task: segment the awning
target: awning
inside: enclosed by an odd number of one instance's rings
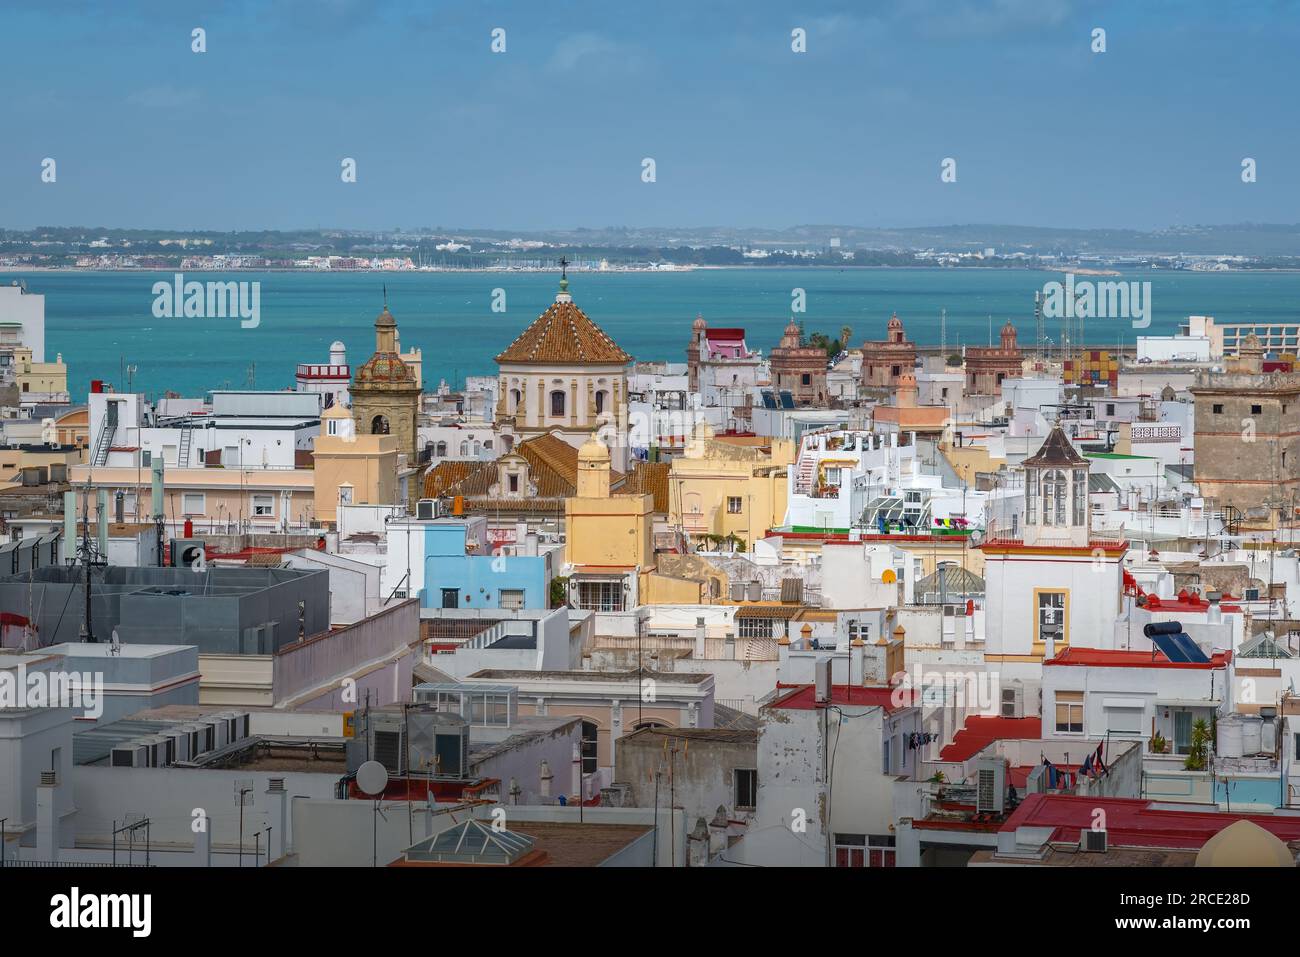
[[[1221,699],[1190,699],[1168,698],[1158,698],[1155,702],[1157,706],[1164,706],[1198,708],[1213,708],[1217,709],[1222,703]]]

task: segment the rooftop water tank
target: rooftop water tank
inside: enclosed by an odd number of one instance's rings
[[[1218,734],[1217,751],[1220,756],[1226,758],[1234,758],[1241,757],[1243,753],[1243,730],[1238,716],[1223,716],[1218,722],[1217,728]]]

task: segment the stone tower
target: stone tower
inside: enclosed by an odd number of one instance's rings
[[[402,361],[397,350],[397,325],[386,304],[375,321],[376,349],[371,358],[355,372],[350,392],[356,429],[359,434],[391,434],[397,438],[399,451],[406,454],[410,463],[416,462],[418,415],[421,389],[411,368]]]

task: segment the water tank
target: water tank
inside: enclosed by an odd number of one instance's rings
[[[748,583],[747,588],[747,597],[749,601],[757,602],[762,600],[762,595],[763,587],[761,581],[753,581]]]
[[[746,586],[744,582],[734,581],[729,583],[730,597],[731,601],[741,601],[745,600],[746,592]]]
[[[1245,717],[1242,723],[1242,755],[1252,755],[1260,753],[1262,749],[1262,721],[1256,717]]]
[[[1238,716],[1224,716],[1218,721],[1217,730],[1218,735],[1217,750],[1220,756],[1226,758],[1234,758],[1241,757],[1243,753],[1243,731]]]
[[[1261,721],[1261,733],[1260,752],[1267,754],[1272,754],[1276,752],[1277,748],[1277,724],[1275,720],[1266,718]]]

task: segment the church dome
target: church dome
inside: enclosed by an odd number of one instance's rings
[[[354,381],[357,386],[376,385],[406,385],[415,386],[416,380],[413,371],[394,353],[377,353],[356,371]]]
[[[414,371],[399,357],[396,337],[397,325],[386,303],[374,323],[376,334],[376,352],[354,373],[354,388],[364,389],[371,386],[386,387],[417,388],[417,383]]]
[[[1295,858],[1287,845],[1276,836],[1252,821],[1242,819],[1224,828],[1206,842],[1197,854],[1195,867],[1296,867]]]

